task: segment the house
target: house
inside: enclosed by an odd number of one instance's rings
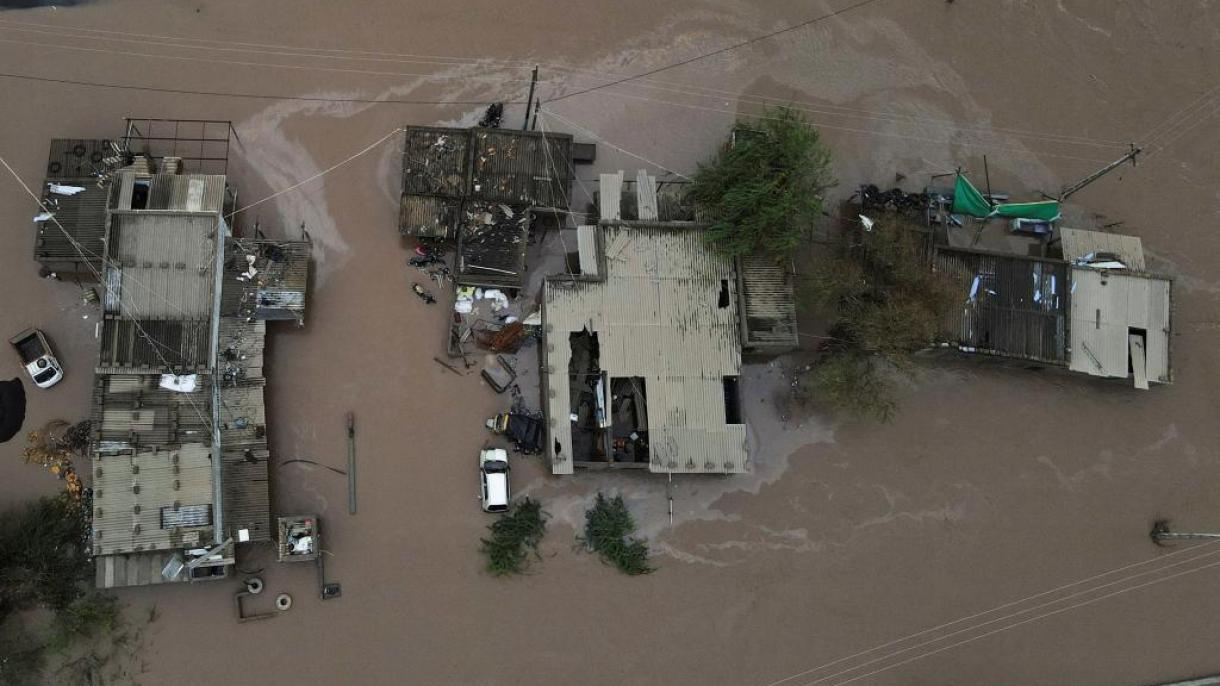
[[[1044,257],[1008,254],[937,245],[933,259],[934,268],[953,275],[963,286],[963,306],[949,315],[944,337],[961,351],[1028,360],[1099,377],[1131,379],[1136,388],[1147,389],[1150,383],[1171,383],[1172,279],[1147,271],[1141,241],[1136,237],[1068,228],[1055,228],[1057,236],[1050,246],[1056,254]]]
[[[556,215],[568,212],[570,187],[574,177],[572,136],[565,134],[484,128],[450,128],[407,126],[404,133],[402,196],[398,229],[403,236],[456,242],[457,255],[454,274],[458,284],[499,288],[520,288],[525,281],[527,241],[531,225],[539,215]]]
[[[642,172],[637,186],[638,220],[622,220],[623,174],[601,174],[599,224],[577,228],[579,272],[546,277],[540,299],[544,339],[542,350],[542,384],[547,433],[546,456],[553,474],[570,474],[577,468],[638,468],[660,473],[741,473],[750,469],[739,387],[743,351],[740,318],[739,280],[734,262],[715,253],[703,240],[704,225],[689,221],[660,221],[656,215],[655,181]]]
[[[93,481],[91,543],[99,589],[227,577],[246,545],[272,540],[263,367],[267,319],[303,321],[310,255],[309,241],[236,236],[231,225],[236,197],[223,173],[183,173],[183,159],[131,153],[127,136],[121,144],[52,142],[47,189],[60,199],[39,225],[40,260],[60,260],[102,287],[102,319],[98,327],[99,348],[93,391],[91,465]],[[90,164],[89,176],[75,166],[64,179],[65,154],[74,161],[80,146],[111,154]],[[64,212],[77,197],[91,198],[95,188],[103,191],[101,207],[79,203],[80,212]],[[78,180],[85,190],[61,188]]]

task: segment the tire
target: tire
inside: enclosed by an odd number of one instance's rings
[[[292,597],[286,593],[280,593],[275,600],[275,606],[278,611],[286,611],[290,609],[292,605]]]
[[[246,591],[253,595],[259,595],[264,589],[264,583],[260,577],[251,577],[245,581]]]

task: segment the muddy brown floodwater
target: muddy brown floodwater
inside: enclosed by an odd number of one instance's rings
[[[535,574],[504,581],[482,573],[477,541],[488,522],[475,501],[475,456],[486,437],[481,421],[503,403],[473,376],[459,379],[430,361],[441,348],[446,311],[413,298],[395,225],[398,163],[392,143],[245,215],[273,233],[306,225],[318,244],[307,327],[272,327],[269,407],[274,455],[341,465],[345,457],[343,415],[352,410],[359,420],[360,513],[347,515],[344,478],[297,462],[273,472],[276,510],[318,512],[326,519],[329,575],[344,586],[341,600],[318,601],[312,572],[253,557],[271,591],[293,593],[294,609],[275,620],[239,625],[233,621],[233,583],[121,591],[134,610],[159,609],[121,683],[326,684],[767,684],[1014,685],[1134,686],[1220,671],[1220,568],[1143,566],[1018,604],[1026,597],[1175,550],[1154,548],[1145,533],[1158,515],[1187,527],[1220,529],[1217,401],[1220,321],[1220,136],[1213,87],[1220,83],[1220,6],[1208,0],[880,0],[856,11],[634,83],[546,104],[541,125],[605,141],[584,180],[603,170],[648,168],[687,173],[721,141],[736,113],[756,113],[763,97],[804,107],[835,153],[841,195],[866,180],[886,185],[902,173],[910,189],[959,166],[979,172],[986,153],[993,186],[1021,194],[1059,188],[1123,153],[1126,142],[1148,143],[1151,154],[1073,197],[1067,217],[1082,228],[1114,223],[1142,238],[1155,268],[1175,276],[1174,385],[1142,393],[1117,384],[973,361],[929,362],[905,391],[897,418],[884,426],[817,416],[781,419],[773,409],[783,364],[753,366],[746,375],[756,473],[738,478],[675,479],[675,522],[668,523],[664,482],[638,474],[547,478],[537,460],[519,459],[513,484],[541,499],[554,518]],[[409,101],[523,99],[528,65],[542,63],[542,98],[604,82],[589,71],[632,74],[789,25],[848,3],[786,0],[355,2],[105,0],[68,7],[0,11],[0,72],[56,79],[197,91],[311,97],[310,102],[126,90],[0,77],[0,152],[31,185],[41,181],[49,138],[113,136],[124,116],[230,119],[239,135],[231,170],[244,201],[259,198],[315,174],[406,123],[472,122],[479,106],[319,101],[341,99]],[[68,378],[52,391],[31,390],[29,425],[87,413],[96,313],[80,305],[75,286],[40,281],[31,257],[33,206],[8,176],[0,180],[0,323],[5,331],[40,325],[60,346]],[[571,546],[584,504],[598,488],[625,493],[656,551],[656,574],[624,578]],[[21,464],[18,440],[0,446],[0,500],[7,505],[56,488],[48,476]],[[842,657],[1008,603],[1006,608],[847,661]],[[1143,571],[1152,573],[1084,595],[1065,597]],[[1116,590],[1201,569],[1108,597]],[[5,378],[19,370],[3,355]],[[523,115],[510,105],[507,126]]]

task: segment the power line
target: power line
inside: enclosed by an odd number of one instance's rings
[[[340,49],[313,48],[262,43],[247,43],[117,31],[0,20],[0,28],[14,31],[40,33],[78,39],[158,45],[179,48],[291,56],[318,59],[460,65],[499,65],[509,69],[529,69],[533,63],[523,60],[503,60]],[[779,104],[808,112],[848,118],[864,118],[897,121],[926,122],[931,125],[951,128],[961,132],[978,132],[989,135],[1003,134],[1040,139],[1050,142],[1101,147],[1125,147],[1128,143],[1065,134],[996,127],[964,127],[950,120],[849,107],[832,104],[744,95],[736,91],[655,79],[638,79],[630,86],[703,98],[735,98],[743,102],[765,106]],[[543,66],[579,76],[586,75],[602,79],[619,79],[623,75],[551,62],[541,62]],[[113,36],[130,36],[138,40]]]
[[[925,629],[817,666],[769,683],[767,686],[779,686],[793,680],[905,642],[912,639],[995,613],[1001,610],[1018,606],[1033,600],[1051,595],[1109,577],[1126,571],[1161,562],[1173,556],[1194,552],[1217,545],[1220,541],[1213,541],[1185,548],[1152,558],[1118,567],[1075,581],[1012,601],[969,615]],[[1212,550],[1178,563],[1134,575],[1129,575],[1100,586],[1091,586],[1087,589],[1023,611],[1010,614],[993,621],[1000,621],[1046,605],[1055,603],[1165,569],[1196,561],[1220,552],[1220,550]],[[874,661],[884,660],[901,653],[896,651]],[[987,624],[976,624],[962,631],[974,630]],[[867,662],[839,674],[852,671],[873,662]],[[936,638],[933,643],[956,634],[949,634]]]
[[[398,133],[403,132],[404,128],[396,128],[381,138],[341,161],[299,182],[254,202],[237,209],[230,213],[226,218],[231,218],[241,212],[261,204],[324,176],[344,165],[371,151]]]
[[[1055,606],[1067,600],[1091,594],[1103,589],[1124,584],[1134,579],[1196,562],[1204,558],[1219,554],[1220,550],[1212,550],[1192,558],[1146,571],[1124,576],[1106,583],[1087,587],[1082,590],[1020,610],[1005,614],[987,621],[971,625],[931,639],[876,657],[830,675],[807,682],[802,686],[812,686],[858,670],[864,667],[883,662],[902,654],[941,642],[952,637],[976,631],[982,628],[1009,620],[1039,610]],[[1034,618],[1051,614],[1035,615]]]
[[[628,155],[669,173],[685,179],[690,180],[689,176],[671,169],[631,151],[616,145],[602,137],[592,130],[580,125],[565,117],[549,110],[539,110],[545,115],[550,115],[571,126],[584,132],[604,144],[620,152]]]
[[[674,69],[694,62],[725,53],[827,20],[874,3],[880,0],[861,0],[853,4],[831,12],[782,29],[748,39],[735,44],[643,72],[636,75],[624,77],[605,84],[587,88],[551,98],[548,102],[554,102],[574,97]]]
[[[4,158],[0,155],[0,162],[29,196],[33,198],[43,212],[51,214],[49,219],[64,235],[80,256],[84,259],[84,263],[100,282],[105,285],[106,281],[102,276],[93,266],[85,254],[85,250],[79,243],[62,225],[46,205],[30,188],[20,177]],[[165,366],[167,372],[173,373],[173,367],[165,356],[158,350],[158,345],[166,347],[149,334],[140,323],[141,312],[131,303],[127,303],[128,314],[135,314],[130,320],[138,332],[152,344],[151,348]],[[212,425],[203,416],[191,395],[187,393],[186,398],[200,420],[209,430],[213,430]],[[105,257],[101,257],[103,264],[109,261]],[[128,280],[138,284],[133,278]],[[145,286],[151,294],[152,290]]]
[[[832,686],[841,686],[894,669],[948,650],[1030,623],[1077,608],[1093,604],[1105,599],[1215,567],[1220,566],[1220,562],[1214,562],[1196,568],[1187,570],[1130,587],[1117,590],[1101,596],[1070,605],[1044,614],[1031,617],[1011,625],[1004,626],[964,640],[888,665],[876,670],[836,683]],[[816,682],[808,682],[802,686],[810,686]]]
[[[348,74],[402,77],[419,77],[427,79],[450,80],[476,80],[469,76],[440,74],[435,72],[420,73],[416,72],[396,72],[302,65],[244,61],[179,55],[149,53],[66,45],[50,44],[39,42],[0,38],[0,43],[6,43],[39,47],[132,57],[143,57],[158,60],[169,60],[252,67],[291,69],[312,72],[323,71]],[[503,83],[527,83],[530,79],[500,79]]]
[[[175,94],[271,100],[342,103],[425,105],[486,105],[489,100],[436,100],[361,98],[335,98],[206,91],[84,81],[43,77],[0,72],[0,77],[67,85]],[[524,101],[502,101],[506,104],[524,104]]]

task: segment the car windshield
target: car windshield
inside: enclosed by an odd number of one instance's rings
[[[504,461],[496,460],[492,460],[484,463],[484,470],[489,473],[498,473],[507,471],[507,463]]]
[[[36,383],[44,383],[52,379],[56,375],[56,371],[53,369],[46,369],[35,376],[34,379]]]

